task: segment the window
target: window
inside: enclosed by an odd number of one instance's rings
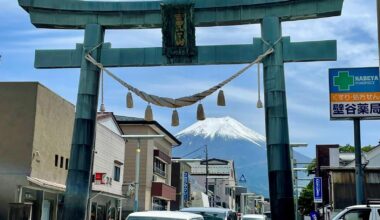
[[[120,167],[115,165],[114,168],[114,178],[113,179],[118,182],[120,181]]]
[[[55,167],[58,167],[58,160],[59,156],[57,155],[55,155]]]
[[[63,168],[63,163],[64,159],[61,155],[60,160],[60,168]]]
[[[369,220],[369,216],[370,216],[371,209],[353,209],[355,210],[351,210],[344,214],[341,219],[348,220]]]
[[[68,170],[69,163],[69,159],[67,158],[66,157],[65,169]]]
[[[154,158],[154,173],[155,173],[163,177],[166,177],[166,164],[160,160],[156,158]]]

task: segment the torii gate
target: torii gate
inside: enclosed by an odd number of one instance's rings
[[[282,37],[281,22],[335,16],[340,16],[344,0],[172,0],[137,2],[105,2],[70,0],[19,0],[19,4],[30,14],[31,22],[38,28],[67,29],[85,29],[84,44],[78,44],[74,50],[36,50],[35,68],[81,68],[71,155],[64,206],[64,220],[85,219],[90,187],[91,157],[94,145],[94,136],[96,120],[100,70],[85,59],[84,55],[103,42],[105,29],[161,28],[163,25],[161,4],[191,4],[193,11],[193,22],[196,27],[248,24],[261,23],[262,38],[254,38],[253,44],[241,45],[201,46],[196,47],[197,52],[189,61],[173,60],[163,54],[163,48],[129,48],[114,49],[107,43],[91,52],[92,56],[106,67],[158,66],[175,65],[241,64],[251,62],[270,47],[274,48],[275,52],[264,59],[265,109],[268,165],[272,219],[294,219],[294,208],[288,127],[284,72],[284,62],[323,61],[336,60],[336,41],[325,41],[292,43],[289,37]]]

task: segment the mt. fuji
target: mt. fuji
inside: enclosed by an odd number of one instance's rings
[[[231,117],[226,117],[222,118],[208,118],[203,121],[199,121],[178,133],[176,137],[182,141],[182,145],[173,149],[173,156],[177,157],[196,158],[205,158],[205,154],[203,146],[208,145],[209,158],[215,158],[229,160],[234,160],[236,172],[237,181],[239,181],[240,176],[243,175],[247,181],[245,184],[248,188],[250,192],[254,192],[269,197],[269,192],[267,166],[267,161],[265,137],[250,129]],[[293,153],[298,162],[310,162],[310,158],[296,152]]]

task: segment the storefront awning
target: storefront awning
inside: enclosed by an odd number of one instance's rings
[[[164,183],[158,182],[152,182],[152,197],[155,197],[166,200],[175,201],[176,199],[176,188],[168,185]]]
[[[64,184],[55,183],[50,181],[40,179],[32,177],[27,176],[27,180],[31,183],[39,186],[43,188],[50,189],[50,190],[63,191],[61,192],[65,191],[66,187]]]

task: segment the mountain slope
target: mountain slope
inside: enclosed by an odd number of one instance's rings
[[[207,144],[210,158],[216,158],[234,160],[237,179],[243,174],[247,180],[246,184],[250,191],[267,196],[269,196],[267,166],[267,161],[265,137],[246,127],[241,123],[230,117],[223,118],[208,118],[203,121],[199,121],[175,135],[183,142],[181,146],[173,149],[173,155],[177,157],[198,158],[204,158],[205,153],[202,147]],[[295,152],[295,158],[300,162],[308,162],[310,159]]]

